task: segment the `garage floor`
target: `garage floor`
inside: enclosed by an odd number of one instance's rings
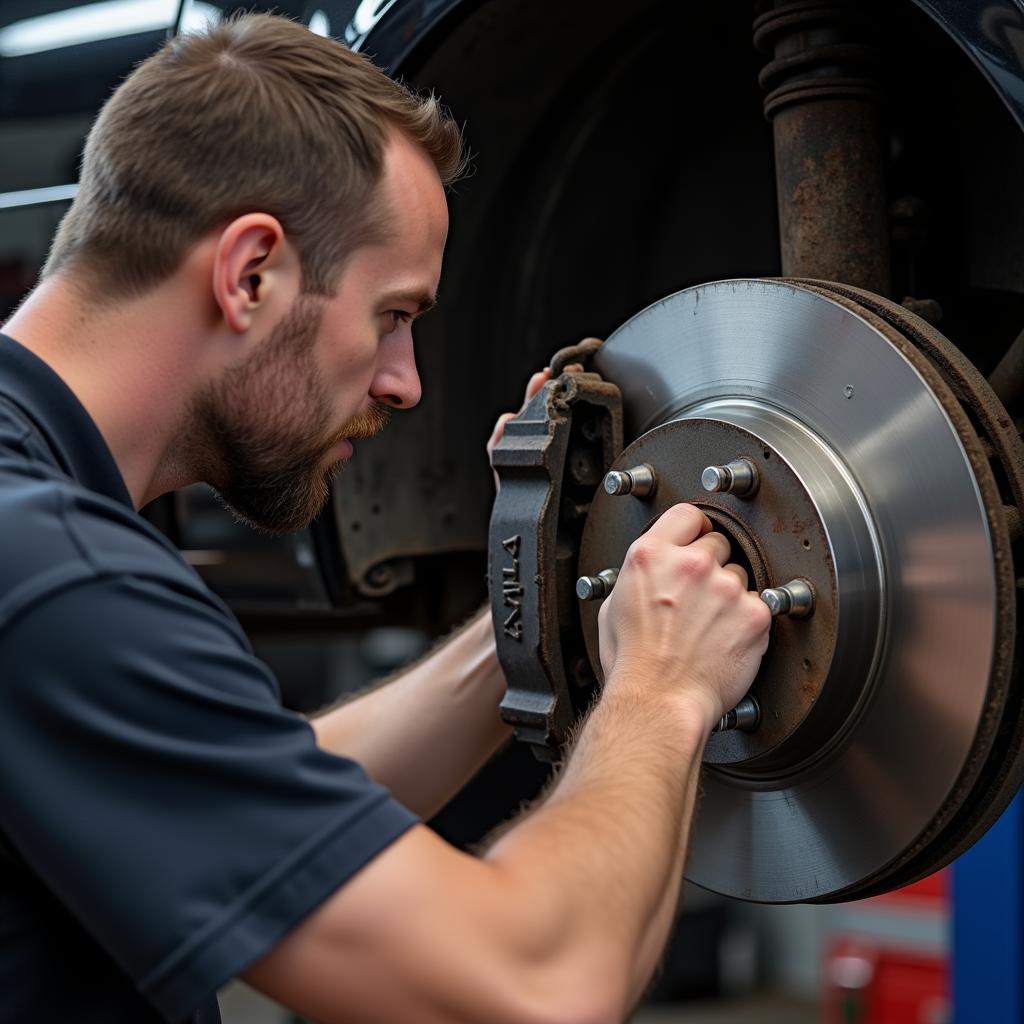
[[[672,1006],[644,1007],[631,1019],[630,1024],[817,1024],[820,1020],[818,1006],[777,996],[757,996],[740,999],[718,1000],[711,1002],[696,1002]]]
[[[691,1003],[672,1006],[644,1007],[630,1020],[630,1024],[818,1024],[818,1009],[814,1005],[773,996],[760,996],[735,1000]],[[223,1024],[292,1024],[295,1019],[242,985],[232,985],[220,995]]]

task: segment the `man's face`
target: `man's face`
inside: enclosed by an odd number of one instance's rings
[[[274,533],[302,529],[316,516],[328,500],[332,478],[352,452],[352,442],[383,430],[392,409],[412,408],[419,401],[421,390],[413,352],[412,321],[434,303],[448,223],[444,190],[428,157],[403,137],[395,136],[389,144],[380,188],[391,227],[389,240],[360,248],[349,258],[335,295],[328,298],[303,294],[250,356],[208,387],[197,400],[193,413],[212,452],[210,482],[236,514],[254,526]]]

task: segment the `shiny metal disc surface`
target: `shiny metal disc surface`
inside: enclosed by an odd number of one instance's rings
[[[825,690],[862,688],[856,719],[816,762],[763,774],[706,766],[701,805],[686,877],[712,890],[755,901],[788,902],[836,898],[896,864],[930,826],[987,752],[994,734],[989,686],[996,630],[996,583],[989,526],[975,474],[956,429],[934,390],[878,326],[825,296],[784,282],[740,280],[705,285],[672,295],[638,314],[611,337],[595,359],[595,369],[622,388],[628,441],[676,417],[728,416],[730,408],[758,409],[796,421],[838,460],[852,481],[879,550],[883,595],[878,657],[871,673],[844,674],[844,664],[833,664]]]

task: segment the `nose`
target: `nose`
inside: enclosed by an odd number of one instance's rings
[[[411,332],[407,337],[390,346],[382,346],[381,353],[376,373],[371,384],[370,396],[379,402],[393,408],[408,409],[418,404],[422,394],[422,388],[416,364]]]

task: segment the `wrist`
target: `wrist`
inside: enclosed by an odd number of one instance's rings
[[[601,702],[609,704],[616,714],[638,713],[641,708],[651,724],[656,723],[659,729],[663,726],[676,736],[701,750],[721,716],[718,704],[712,695],[695,689],[667,688],[662,685],[652,685],[649,677],[630,672],[613,672],[606,681]]]
[[[679,694],[675,698],[676,711],[681,721],[686,724],[686,728],[693,728],[700,733],[702,744],[706,743],[711,734],[712,728],[718,724],[721,718],[721,713],[716,701],[706,698],[700,698],[694,694]]]

